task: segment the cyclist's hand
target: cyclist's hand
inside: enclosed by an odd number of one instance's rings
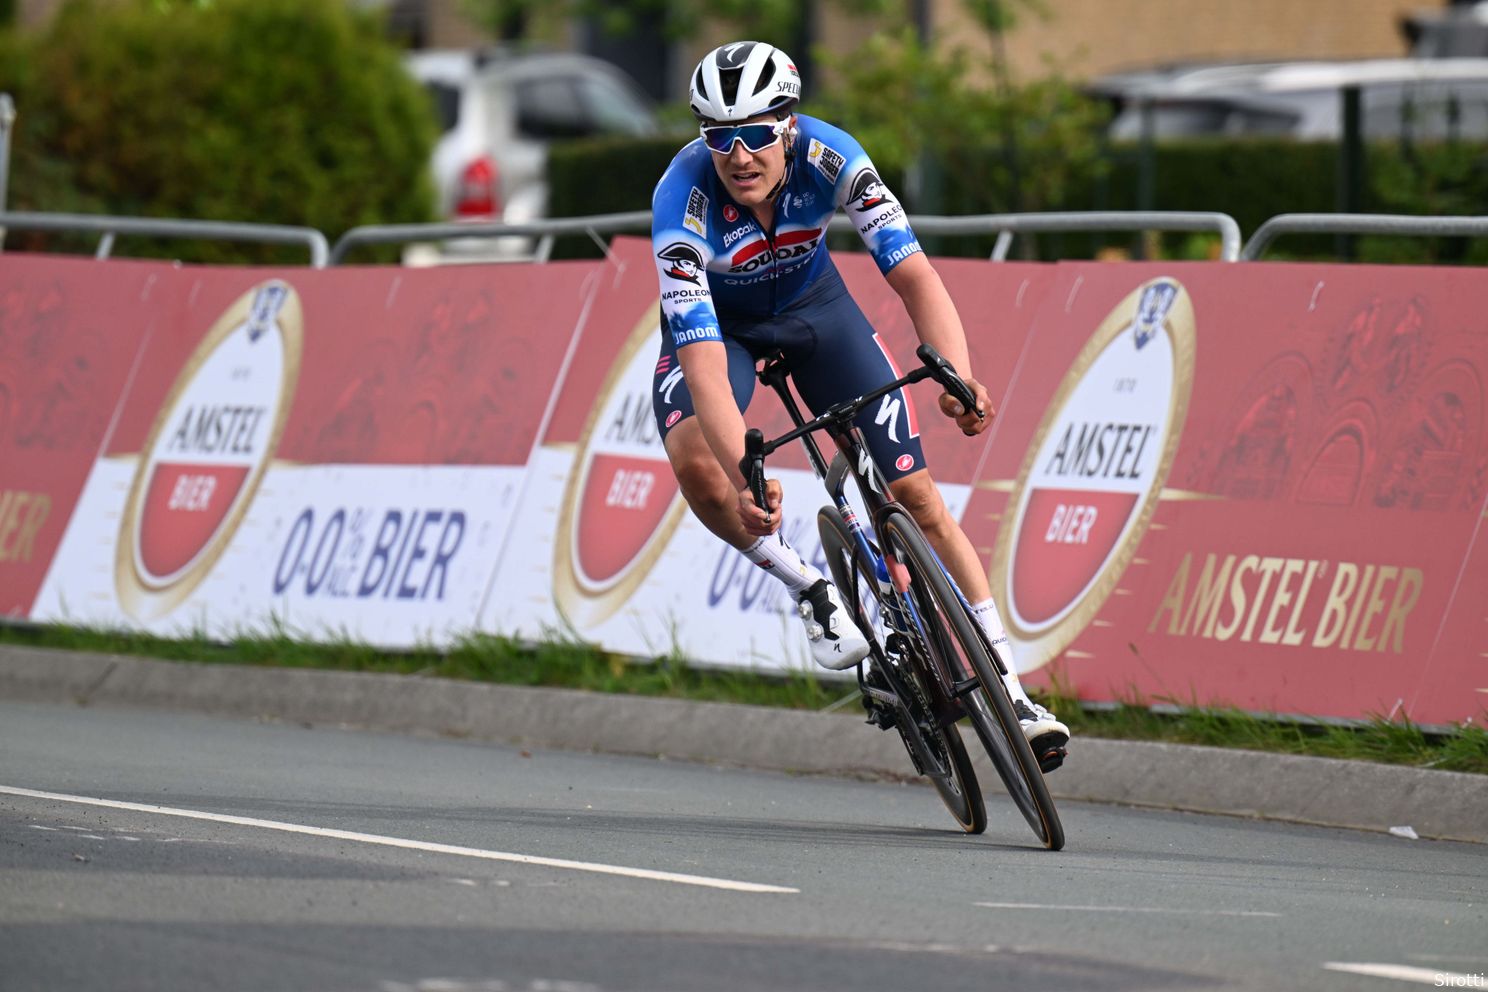
[[[988,427],[995,414],[986,388],[976,379],[966,378],[965,382],[972,391],[976,401],[976,411],[968,411],[963,408],[962,404],[947,393],[942,393],[939,399],[941,411],[948,417],[953,418],[963,433],[968,436],[978,435]]]
[[[751,491],[747,486],[739,492],[737,511],[747,533],[757,537],[769,536],[779,529],[781,521],[780,510],[783,492],[780,482],[776,479],[767,479],[766,484],[766,498],[768,506],[762,510],[757,504]]]

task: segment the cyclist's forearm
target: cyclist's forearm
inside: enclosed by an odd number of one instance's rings
[[[973,376],[964,329],[953,301],[933,267],[923,255],[914,255],[889,272],[886,278],[901,299],[921,341],[932,346],[946,358],[963,378]]]
[[[715,456],[723,467],[732,485],[737,489],[742,489],[746,482],[739,470],[739,464],[744,455],[743,437],[746,430],[745,421],[735,405],[727,386],[721,396],[714,392],[694,393],[694,404],[703,434]]]
[[[727,356],[723,346],[712,342],[701,342],[679,349],[678,358],[692,398],[696,417],[705,439],[735,488],[742,488],[746,482],[737,467],[744,453],[743,438],[746,429],[743,417],[737,409],[728,377]]]

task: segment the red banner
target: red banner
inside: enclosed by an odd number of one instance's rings
[[[687,518],[651,417],[660,331],[652,250],[644,239],[620,239],[607,262],[435,269],[213,269],[8,255],[0,277],[0,607],[13,616],[173,628],[288,621],[308,637],[348,634],[388,645],[447,639],[453,631],[565,620],[618,650],[667,650],[649,639],[690,624],[712,663],[788,664],[789,652],[763,640],[740,652],[710,642],[775,623],[776,596]],[[1034,680],[1056,678],[1089,700],[1167,701],[1329,717],[1404,714],[1429,725],[1481,716],[1488,697],[1488,538],[1481,532],[1488,496],[1487,340],[1474,330],[1485,301],[1480,276],[1468,270],[1205,263],[1035,266],[940,259],[936,264],[967,326],[974,370],[1000,410],[991,431],[970,441],[934,410],[936,386],[918,388],[919,426],[933,472],[955,497],[1002,605],[1019,664]],[[836,262],[890,355],[909,364],[917,340],[898,299],[865,256],[844,254]],[[747,422],[777,432],[787,423],[769,391],[757,387]],[[775,459],[800,498],[809,495],[804,458],[792,448]],[[808,551],[810,517],[797,506],[794,537]]]
[[[1442,637],[1450,608],[1482,612],[1463,579],[1464,555],[1483,514],[1485,447],[1481,370],[1488,366],[1488,342],[1472,331],[1482,279],[1468,271],[1326,266],[1067,264],[1046,295],[983,480],[983,503],[1003,513],[992,565],[994,590],[1007,601],[1021,666],[1041,666],[1089,699],[1164,700],[1323,716],[1406,713],[1421,723],[1445,723],[1481,712],[1485,674],[1481,625]]]
[[[151,311],[159,318],[152,334],[135,336],[140,357],[127,389],[108,400],[113,431],[81,427],[89,483],[64,506],[73,518],[31,614],[40,619],[143,625],[167,634],[186,627],[227,633],[285,627],[306,637],[352,636],[383,644],[410,644],[472,628],[522,488],[526,465],[590,292],[593,264],[534,267],[338,270],[185,268],[171,273]]]
[[[60,259],[6,253],[0,269],[0,467],[0,613],[26,617],[62,537],[73,506],[107,438],[118,403],[137,367],[140,350],[162,319],[163,302],[168,300],[172,266],[137,262],[100,263],[90,259]]]

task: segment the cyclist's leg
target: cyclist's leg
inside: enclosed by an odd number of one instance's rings
[[[760,539],[746,532],[736,512],[738,495],[703,434],[695,413],[693,402],[669,338],[664,338],[654,377],[653,410],[668,458],[684,497],[693,513],[711,532],[744,554],[751,562],[767,569],[797,595],[824,578],[820,571],[805,561],[777,534]],[[754,357],[743,345],[733,339],[726,339],[729,378],[739,410],[747,408],[755,380]]]
[[[869,646],[847,614],[836,591],[816,567],[805,561],[779,534],[755,538],[745,530],[736,512],[738,495],[703,434],[696,417],[693,402],[669,337],[664,337],[655,373],[652,401],[658,430],[681,490],[692,511],[708,529],[784,584],[801,606],[800,612],[815,661],[834,671],[853,666],[868,653]],[[725,339],[730,381],[739,410],[747,408],[755,380],[755,359],[744,345],[731,338]]]
[[[703,435],[696,417],[692,399],[669,335],[662,334],[662,345],[654,376],[652,403],[658,431],[683,495],[693,513],[714,534],[741,551],[756,542],[745,530],[736,513],[737,494]],[[744,347],[726,339],[729,378],[736,402],[741,410],[747,407],[754,385],[754,361]]]

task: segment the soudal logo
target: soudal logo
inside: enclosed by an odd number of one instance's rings
[[[773,251],[767,238],[761,237],[743,246],[731,257],[729,273],[749,273],[767,265],[776,259],[787,260],[809,255],[817,246],[821,238],[821,228],[781,232],[776,239]]]
[[[849,202],[854,203],[857,212],[866,212],[893,200],[888,190],[874,170],[866,168],[859,171],[854,177],[850,187]]]
[[[673,279],[699,284],[704,262],[700,253],[692,246],[682,242],[674,242],[658,253],[658,257],[669,264],[663,268],[664,274]]]
[[[1116,586],[1144,536],[1172,464],[1190,398],[1194,368],[1195,326],[1191,299],[1178,281],[1164,277],[1145,284],[1120,301],[1089,338],[1051,401],[1026,453],[994,551],[990,575],[994,590],[1007,604],[1004,616],[1022,671],[1038,667],[1055,658],[1091,621]]]
[[[128,496],[116,550],[115,580],[121,606],[139,620],[152,620],[178,606],[203,581],[234,537],[278,445],[298,379],[303,334],[301,304],[289,284],[276,280],[261,284],[239,298],[213,324],[176,379],[150,431]]]
[[[575,462],[566,484],[554,553],[554,594],[561,611],[571,622],[584,625],[598,624],[620,608],[645,578],[664,549],[686,506],[660,440],[652,408],[653,382],[666,389],[671,383],[654,357],[659,332],[653,309],[633,330],[604,381],[579,440]]]

